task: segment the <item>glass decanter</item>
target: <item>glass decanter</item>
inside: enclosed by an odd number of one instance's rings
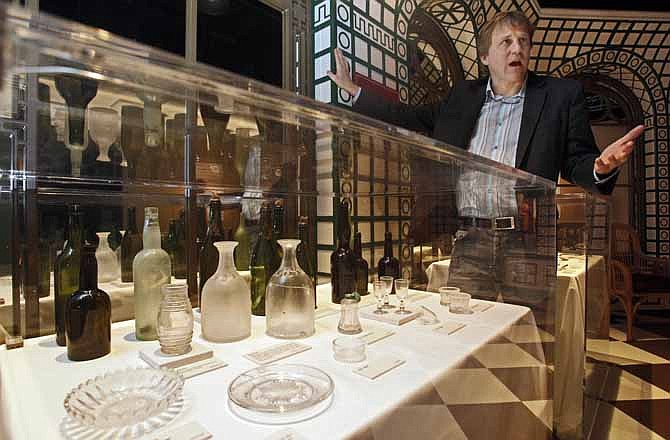
[[[251,295],[249,287],[243,278],[237,273],[234,262],[233,255],[234,250],[238,243],[233,241],[222,241],[213,243],[219,253],[217,270],[205,283],[202,290],[201,311],[202,337],[207,340],[215,342],[231,342],[241,340],[249,336],[251,332]]]
[[[157,319],[157,330],[159,343],[161,347],[162,352],[169,355],[180,355],[190,351],[193,332],[193,324],[194,320],[191,305],[187,293],[187,285],[183,284],[168,284],[161,287],[162,298]]]
[[[98,282],[102,283],[106,283],[118,280],[121,276],[121,269],[116,254],[109,246],[108,237],[110,233],[108,232],[99,232],[97,234],[99,243],[95,253],[95,257],[97,261],[98,269]]]
[[[315,315],[314,309],[315,295],[314,285],[308,275],[298,265],[296,257],[296,248],[300,241],[296,239],[277,240],[283,251],[282,264],[269,281],[266,294],[266,320],[267,334],[274,337],[287,339],[302,338],[310,336],[314,333],[315,329],[314,325]]]

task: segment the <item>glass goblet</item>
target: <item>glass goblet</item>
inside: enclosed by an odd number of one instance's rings
[[[405,309],[405,301],[408,296],[409,280],[400,278],[395,280],[395,288],[396,294],[399,300],[399,309],[394,313],[401,314],[410,314],[411,312]]]
[[[372,313],[379,314],[385,314],[389,312],[383,310],[382,303],[384,297],[386,293],[386,288],[383,282],[379,280],[375,280],[373,283],[373,292],[377,300],[377,309]]]
[[[394,309],[395,307],[389,303],[389,296],[393,288],[393,284],[394,278],[391,276],[379,276],[379,280],[383,282],[385,287],[384,303],[382,307],[384,309]]]

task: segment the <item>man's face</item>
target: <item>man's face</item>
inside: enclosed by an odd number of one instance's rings
[[[503,24],[496,27],[492,34],[492,42],[487,55],[482,55],[481,60],[489,69],[492,81],[495,83],[511,83],[522,82],[525,78],[528,68],[528,62],[530,53],[531,43],[529,34],[523,28],[512,26],[507,24]]]

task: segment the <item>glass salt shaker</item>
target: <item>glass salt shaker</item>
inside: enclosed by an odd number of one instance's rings
[[[357,293],[352,294],[347,294],[341,301],[341,311],[340,320],[338,326],[338,331],[341,333],[350,335],[357,334],[362,332],[362,328],[360,323],[358,311],[359,307],[360,297]]]

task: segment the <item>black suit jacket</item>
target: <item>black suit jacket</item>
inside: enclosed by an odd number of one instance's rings
[[[605,194],[611,193],[617,177],[610,178],[607,182],[596,185],[593,173],[594,162],[600,153],[595,143],[584,102],[583,88],[578,81],[537,75],[529,71],[516,157],[515,167],[556,182],[560,173],[563,178],[582,187],[588,191]],[[467,150],[485,99],[487,78],[477,80],[461,81],[455,85],[447,98],[439,103],[414,109],[384,99],[367,90],[363,90],[352,109],[361,113],[412,130],[423,132],[436,139]]]

